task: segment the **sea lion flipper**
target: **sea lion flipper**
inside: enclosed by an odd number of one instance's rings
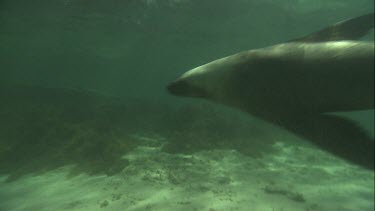
[[[295,119],[286,121],[283,127],[299,136],[308,140],[323,149],[333,154],[346,160],[372,170],[374,169],[374,139],[356,123],[350,120],[338,116],[327,114],[319,114],[317,115],[311,115],[302,117],[300,116]]]
[[[369,14],[350,19],[336,23],[320,30],[316,32],[300,38],[294,39],[287,42],[323,42],[328,41],[351,40],[355,40],[360,38],[367,34],[374,26],[374,13]]]

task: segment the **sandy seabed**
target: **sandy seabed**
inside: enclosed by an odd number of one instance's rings
[[[103,210],[114,211],[154,211],[185,211],[288,211],[369,211],[374,210],[374,172],[349,164],[313,147],[305,146],[297,146],[280,142],[272,146],[278,149],[276,153],[266,155],[261,158],[254,158],[243,155],[234,150],[209,150],[188,154],[171,154],[161,151],[161,145],[166,140],[138,135],[133,136],[145,143],[123,157],[131,162],[122,172],[113,176],[90,176],[83,174],[69,178],[68,173],[71,166],[67,166],[38,176],[25,176],[13,182],[6,182],[6,176],[1,177],[0,188],[0,211],[58,211],[62,210],[87,211]]]

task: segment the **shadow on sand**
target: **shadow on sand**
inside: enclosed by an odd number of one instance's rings
[[[13,181],[26,174],[38,174],[67,165],[73,165],[71,172],[72,176],[82,173],[111,175],[121,172],[129,162],[121,157],[143,143],[133,135],[136,134],[156,134],[166,140],[162,150],[169,153],[192,153],[200,150],[221,149],[228,148],[237,150],[247,155],[258,157],[264,152],[271,150],[272,139],[250,120],[237,115],[222,111],[214,106],[206,103],[181,106],[162,105],[158,103],[151,103],[146,100],[127,100],[111,98],[94,93],[80,90],[41,88],[27,88],[1,89],[0,94],[0,156],[0,174],[9,175],[8,181]]]

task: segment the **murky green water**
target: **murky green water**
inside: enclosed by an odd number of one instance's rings
[[[279,210],[340,211],[374,210],[374,172],[349,163],[315,147],[299,137],[235,109],[198,99],[178,98],[167,93],[166,85],[188,70],[216,59],[249,49],[264,47],[305,35],[335,22],[373,12],[373,0],[198,0],[33,0],[0,0],[0,210],[9,211],[60,210],[189,210],[224,211],[228,210],[273,211]],[[374,136],[374,110],[348,114]],[[373,41],[373,30],[365,39]]]

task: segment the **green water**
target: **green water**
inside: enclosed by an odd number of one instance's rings
[[[213,60],[245,50],[267,46],[305,35],[335,22],[373,12],[374,1],[368,0],[142,0],[0,0],[0,176],[0,211],[21,210],[238,210],[263,211],[270,210],[346,210],[374,210],[374,173],[346,162],[320,150],[289,133],[236,110],[202,100],[177,98],[168,94],[165,87],[185,71]],[[349,114],[373,135],[374,114],[372,110]],[[366,39],[373,39],[373,32]]]

